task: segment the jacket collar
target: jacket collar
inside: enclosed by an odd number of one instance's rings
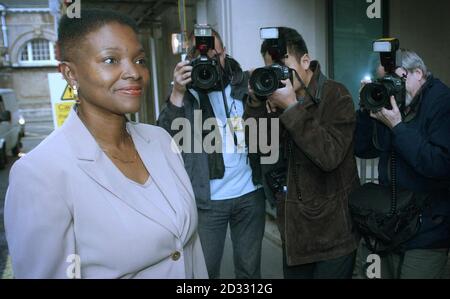
[[[409,122],[415,118],[419,109],[420,108],[423,97],[427,90],[431,88],[432,87],[434,82],[434,78],[432,74],[430,72],[425,83],[421,86],[419,90],[415,96],[412,100],[409,106],[405,107],[402,112],[403,112],[403,117],[405,122]]]
[[[306,89],[305,103],[304,106],[306,108],[315,104],[317,104],[316,101],[315,97],[317,93],[318,85],[319,80],[320,76],[324,76],[321,72],[321,68],[320,63],[316,60],[310,62],[310,69],[313,73],[313,74],[309,83]]]
[[[101,153],[101,150],[94,138],[78,116],[76,111],[76,107],[74,106],[64,124],[62,128],[65,132],[77,158],[81,160],[91,161],[95,161]],[[133,122],[127,122],[127,128],[133,138],[133,133],[139,138],[143,141],[150,143],[150,136],[148,136],[139,130],[134,128],[135,127]]]
[[[132,138],[140,157],[148,170],[154,183],[158,186],[161,192],[175,211],[178,211],[176,219],[173,217],[161,216],[164,212],[154,203],[138,196],[134,196],[124,184],[127,181],[124,175],[103,152],[91,134],[79,118],[75,110],[76,109],[72,109],[65,123],[61,129],[65,135],[77,160],[77,165],[94,181],[135,210],[145,216],[159,223],[175,235],[180,236],[179,226],[181,214],[179,199],[180,195],[175,187],[176,185],[173,178],[173,172],[163,153],[163,151],[158,140],[151,140],[151,136],[147,136],[139,127],[128,121],[127,128]]]

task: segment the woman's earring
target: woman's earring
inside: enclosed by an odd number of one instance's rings
[[[75,101],[78,106],[81,103],[79,98],[78,95],[78,90],[76,86],[75,84],[72,88]]]

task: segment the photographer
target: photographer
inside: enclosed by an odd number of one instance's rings
[[[226,50],[219,34],[212,29],[213,47],[207,46],[208,42],[194,46],[189,59],[197,58],[200,50],[206,52],[202,54],[209,69],[197,76],[191,62],[185,61],[178,63],[174,71],[174,86],[166,107],[159,116],[158,124],[164,128],[173,136],[180,132],[172,127],[175,120],[183,118],[193,127],[199,121],[201,143],[213,130],[204,129],[205,121],[214,119],[220,134],[215,141],[220,151],[207,152],[202,146],[201,152],[189,149],[183,152],[185,167],[191,180],[196,198],[199,218],[198,230],[210,279],[219,278],[221,262],[228,225],[230,225],[236,278],[260,278],[261,249],[265,223],[265,195],[259,184],[259,178],[253,175],[253,171],[248,162],[244,134],[229,127],[228,119],[242,120],[245,102],[248,96],[248,74],[242,71],[238,63],[226,54]],[[205,81],[206,76],[214,73],[210,66],[216,64],[220,69],[219,80],[212,89],[205,90],[196,85],[194,81]],[[196,37],[196,41],[200,42],[202,37]],[[189,129],[187,135],[192,135]]]
[[[355,139],[355,154],[361,158],[370,159],[379,157],[378,173],[380,185],[391,185],[390,171],[391,153],[396,152],[396,182],[398,189],[428,194],[430,199],[421,214],[421,226],[415,236],[404,244],[401,250],[382,256],[381,278],[440,278],[445,268],[450,242],[450,203],[448,191],[448,181],[450,173],[450,91],[448,87],[429,73],[423,61],[415,52],[400,49],[400,62],[394,73],[401,78],[405,78],[406,99],[404,105],[397,105],[398,98],[390,97],[391,107],[373,111],[364,108],[357,112],[357,123]],[[364,244],[361,249],[362,263],[358,268],[365,269],[366,256],[371,253]],[[361,271],[360,275],[365,276]]]
[[[306,44],[301,35],[292,28],[278,27],[279,37],[287,47],[287,55],[282,56],[280,63],[290,68],[293,73],[293,84],[290,79],[280,81],[286,86],[278,89],[264,101],[253,96],[246,108],[246,118],[261,118],[280,117],[280,144],[285,148],[284,155],[288,166],[287,179],[287,193],[284,199],[279,200],[277,204],[277,220],[282,239],[283,251],[283,269],[285,278],[351,278],[353,269],[357,241],[352,231],[347,195],[359,185],[356,164],[353,152],[353,135],[355,123],[354,107],[351,96],[342,84],[325,78],[317,61],[311,61]],[[260,47],[266,66],[274,62],[270,43],[266,39]]]

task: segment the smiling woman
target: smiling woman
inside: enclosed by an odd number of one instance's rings
[[[5,228],[15,277],[20,278],[206,278],[207,274],[202,250],[197,232],[197,215],[192,187],[181,157],[168,134],[158,127],[128,122],[124,114],[137,112],[149,81],[149,72],[146,65],[144,50],[138,39],[138,29],[133,21],[122,15],[113,12],[97,10],[81,11],[81,19],[62,17],[58,33],[61,65],[60,70],[78,97],[77,103],[63,126],[52,134],[34,150],[16,162],[11,171],[10,180],[5,206]]]

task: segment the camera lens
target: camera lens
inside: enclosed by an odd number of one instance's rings
[[[250,85],[256,95],[261,96],[268,96],[272,94],[278,87],[278,78],[276,73],[272,69],[268,68],[259,68],[254,71],[250,79]]]
[[[268,89],[272,88],[274,84],[274,80],[273,76],[272,76],[268,73],[263,73],[261,77],[258,85],[263,89]]]
[[[362,106],[370,110],[377,110],[382,108],[386,106],[389,102],[389,92],[385,85],[381,83],[371,83],[366,85],[365,85],[361,92],[361,102]]]
[[[212,76],[211,72],[208,68],[204,67],[202,67],[199,72],[199,77],[200,81],[207,82],[210,80],[211,80]]]
[[[383,88],[380,86],[374,86],[374,87],[371,91],[371,97],[370,97],[373,102],[378,103],[382,102],[383,100],[384,93],[385,93]]]
[[[193,86],[199,89],[205,90],[209,90],[214,88],[218,81],[218,74],[216,69],[214,65],[209,62],[204,62],[206,63],[201,63],[195,66],[192,71],[192,78]]]

